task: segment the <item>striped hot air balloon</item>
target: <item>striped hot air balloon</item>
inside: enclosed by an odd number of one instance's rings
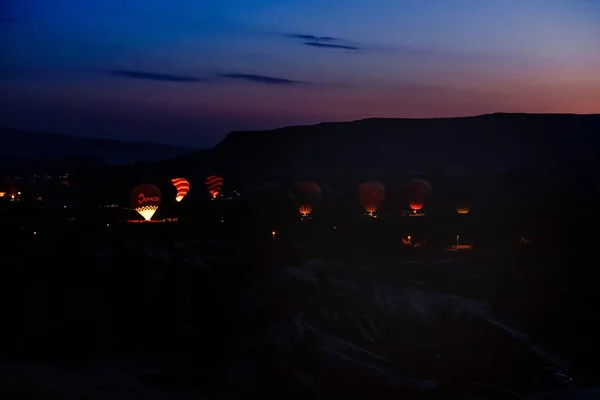
[[[182,178],[175,178],[171,180],[171,181],[177,190],[176,199],[177,202],[180,202],[186,195],[189,191],[190,189],[190,185],[188,181],[186,179]]]
[[[207,177],[205,181],[205,184],[208,191],[211,195],[213,200],[217,197],[221,190],[223,186],[223,178],[217,175],[212,175],[208,177]]]

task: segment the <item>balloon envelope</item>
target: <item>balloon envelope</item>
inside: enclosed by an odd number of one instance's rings
[[[177,191],[176,197],[176,201],[179,202],[186,196],[190,189],[190,185],[188,181],[186,179],[182,178],[175,178],[171,180]]]
[[[144,184],[133,187],[130,198],[132,207],[135,210],[146,220],[150,220],[160,205],[161,199],[161,194],[160,190],[157,186],[150,184]]]
[[[223,178],[217,175],[212,175],[208,177],[207,177],[205,181],[205,184],[208,191],[214,200],[216,198],[221,191],[223,187],[224,183]]]
[[[358,194],[359,200],[362,205],[367,213],[371,214],[377,211],[380,206],[385,200],[385,189],[384,185],[380,182],[376,181],[368,182],[361,183],[358,187]]]
[[[453,198],[454,206],[458,214],[468,214],[473,206],[475,196],[474,191],[471,187],[465,185],[455,188],[454,191]]]
[[[292,188],[292,194],[298,205],[298,210],[303,216],[307,216],[311,213],[314,206],[321,198],[321,190],[318,184],[314,182],[306,181],[301,181],[294,184]]]
[[[432,192],[432,188],[429,182],[421,179],[413,179],[407,182],[407,192],[408,202],[411,209],[416,212],[421,209],[428,198]]]

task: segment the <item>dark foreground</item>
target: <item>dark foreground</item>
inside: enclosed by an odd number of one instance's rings
[[[312,398],[517,399],[598,399],[597,343],[596,293],[570,274],[567,282],[557,259],[520,250],[494,254],[400,249],[401,245],[375,250],[367,245],[332,239],[315,241],[255,236],[254,240],[238,240],[221,235],[181,238],[173,230],[142,233],[139,227],[86,235],[66,233],[42,240],[16,243],[5,249],[2,276],[4,337],[0,367],[0,397],[9,399],[169,399]]]

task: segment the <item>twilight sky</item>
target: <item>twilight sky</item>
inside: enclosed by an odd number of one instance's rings
[[[215,145],[229,131],[376,117],[435,117],[472,115],[493,112],[543,112],[600,113],[600,0],[225,0],[0,0],[0,126],[138,141],[153,141],[202,147]]]

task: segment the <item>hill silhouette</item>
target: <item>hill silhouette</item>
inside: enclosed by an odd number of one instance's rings
[[[158,161],[178,156],[189,152],[194,149],[162,144],[125,142],[105,139],[87,138],[51,133],[37,133],[7,128],[0,128],[0,166],[14,168],[49,166],[58,166],[74,164],[95,165],[128,163],[142,161]]]
[[[383,176],[400,171],[422,171],[437,165],[449,170],[487,169],[498,170],[520,167],[546,167],[562,161],[594,162],[600,149],[600,115],[548,114],[509,114],[497,113],[471,117],[422,119],[393,119],[373,118],[349,122],[325,123],[309,126],[294,126],[264,131],[243,131],[229,133],[224,140],[211,149],[185,155],[168,161],[169,168],[182,174],[191,169],[260,176],[304,175],[317,177],[342,170],[358,175]]]

